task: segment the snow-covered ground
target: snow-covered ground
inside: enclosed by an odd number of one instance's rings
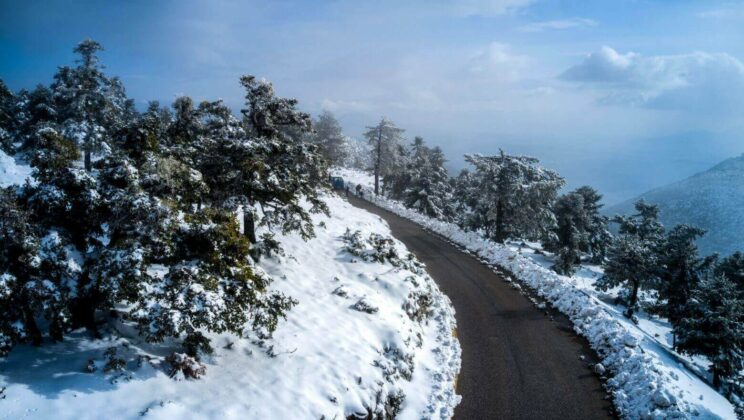
[[[0,150],[0,188],[4,188],[14,184],[23,184],[31,175],[31,166],[20,164],[11,156]]]
[[[603,361],[597,369],[605,372],[609,389],[618,412],[625,418],[714,418],[735,419],[733,405],[688,368],[689,360],[680,357],[670,349],[667,336],[669,328],[663,321],[642,315],[639,325],[630,322],[612,302],[613,295],[596,291],[592,286],[600,271],[598,267],[585,267],[573,277],[560,276],[548,268],[552,263],[543,255],[535,254],[533,248],[514,245],[501,245],[484,239],[477,233],[464,231],[454,224],[435,220],[408,209],[398,202],[376,197],[372,192],[372,176],[358,171],[338,168],[334,173],[355,184],[365,186],[365,197],[378,205],[415,222],[427,229],[439,234],[476,255],[486,263],[505,269],[570,318],[576,331],[587,338]]]
[[[399,419],[449,418],[461,398],[455,394],[455,380],[460,367],[460,347],[454,335],[455,321],[451,304],[428,275],[414,262],[404,258],[409,254],[401,243],[393,240],[392,245],[402,259],[400,263],[368,261],[363,257],[375,255],[368,240],[371,234],[390,235],[388,225],[378,217],[354,207],[335,195],[326,197],[332,216],[314,216],[317,237],[305,243],[297,235],[277,236],[286,254],[261,260],[260,266],[276,279],[272,287],[299,301],[269,340],[221,335],[212,335],[215,353],[206,360],[207,374],[199,380],[173,380],[164,371],[163,357],[173,350],[172,344],[148,345],[122,324],[107,339],[92,340],[79,331],[59,343],[40,347],[18,346],[0,364],[0,419],[42,418],[81,419],[154,417],[158,418],[340,419],[355,414],[365,417],[369,410],[379,411],[401,402]],[[106,348],[115,347],[128,368],[118,373],[104,371]],[[347,232],[359,231],[355,257],[351,252]],[[9,180],[4,174],[15,169],[4,161],[5,171],[0,173],[3,182],[10,183],[26,175]],[[92,374],[86,371],[87,365],[96,368]]]

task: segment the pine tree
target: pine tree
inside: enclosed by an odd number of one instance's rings
[[[54,100],[52,91],[48,88],[42,85],[38,85],[34,90],[30,92],[23,90],[19,92],[14,111],[17,116],[17,125],[15,135],[15,140],[21,143],[18,151],[23,157],[28,158],[38,149],[36,142],[39,138],[40,132],[50,128],[58,132],[61,130],[57,122],[58,114]]]
[[[591,262],[597,264],[603,261],[612,240],[612,235],[608,228],[609,218],[600,214],[602,195],[593,188],[589,186],[582,186],[574,192],[582,196],[584,205],[583,209],[586,216],[586,223],[584,227],[586,234],[586,243],[582,245],[582,251],[587,253]]]
[[[376,126],[368,126],[364,136],[367,140],[370,146],[372,153],[372,168],[375,179],[375,195],[380,195],[380,178],[384,179],[396,173],[396,169],[400,169],[400,156],[402,135],[405,130],[396,127],[394,123],[386,118],[382,118]]]
[[[623,286],[627,289],[624,301],[628,309],[626,315],[631,318],[637,306],[639,291],[643,288],[654,287],[658,282],[659,249],[663,238],[663,227],[658,220],[659,211],[657,206],[645,203],[641,200],[635,204],[637,213],[630,217],[622,216],[615,217],[613,221],[619,224],[619,232],[621,236],[617,238],[610,248],[607,261],[603,264],[604,274],[595,284],[598,289],[605,290],[619,286]]]
[[[12,155],[15,152],[13,143],[14,141],[14,134],[18,125],[17,116],[15,111],[16,101],[16,97],[6,86],[2,79],[0,79],[0,150]]]
[[[716,275],[723,275],[735,284],[737,292],[744,297],[744,253],[740,252],[735,252],[735,253],[721,260],[715,267],[714,271]]]
[[[167,109],[162,109],[157,101],[153,101],[148,104],[148,108],[143,114],[132,119],[128,125],[122,129],[121,135],[117,139],[116,148],[121,149],[140,166],[148,159],[155,155],[162,153],[167,145],[163,144],[167,136],[167,130],[171,122],[172,117]]]
[[[477,195],[471,199],[473,203],[471,217],[468,224],[471,229],[483,229],[487,237],[501,243],[511,238],[520,238],[536,240],[544,240],[555,227],[555,218],[550,208],[557,195],[558,190],[563,186],[564,180],[556,173],[541,167],[538,160],[532,157],[507,155],[502,152],[495,156],[466,155],[466,160],[475,167],[477,187],[472,191]]]
[[[100,44],[92,40],[84,40],[73,50],[80,56],[77,67],[61,67],[57,73],[52,88],[59,113],[58,120],[63,126],[64,135],[76,141],[84,154],[84,163],[86,171],[90,172],[92,168],[91,154],[107,150],[110,145],[111,137],[124,125],[132,105],[126,97],[123,87],[118,79],[111,79],[105,76],[97,54],[103,49]]]
[[[460,227],[466,230],[471,229],[471,223],[475,218],[473,210],[477,205],[477,195],[474,191],[477,187],[478,183],[474,175],[465,167],[458,175],[450,181],[453,193],[455,221]],[[474,223],[479,225],[481,223]]]
[[[276,97],[272,86],[269,82],[257,80],[254,76],[246,75],[241,78],[241,83],[246,91],[246,108],[241,110],[247,138],[239,145],[241,152],[236,154],[235,168],[240,168],[245,178],[234,195],[245,201],[249,210],[255,205],[259,206],[264,217],[258,223],[279,225],[284,232],[298,231],[304,239],[314,236],[314,229],[310,219],[310,213],[317,212],[328,213],[327,206],[319,195],[328,178],[327,171],[314,145],[295,141],[284,133],[287,128],[306,133],[311,129],[310,115],[296,110],[297,100]],[[252,211],[244,211],[244,226],[253,227],[256,222]],[[302,205],[301,199],[310,204],[309,211]],[[248,232],[250,238],[255,238],[255,232]]]
[[[738,376],[744,367],[744,301],[739,294],[735,292],[735,286],[732,281],[721,275],[714,275],[701,281],[697,288],[692,291],[685,317],[683,317],[673,331],[677,337],[677,349],[691,355],[702,355],[708,358],[715,388],[720,389],[723,381]]]
[[[347,144],[346,138],[343,134],[341,126],[333,114],[328,111],[323,111],[314,122],[315,133],[310,136],[312,142],[317,145],[321,156],[331,165],[337,166],[343,164],[348,155]]]
[[[343,165],[349,168],[353,168],[365,171],[372,171],[371,158],[372,154],[368,144],[362,141],[348,137],[345,137],[345,148],[348,153]]]
[[[409,151],[404,145],[398,144],[393,156],[393,163],[389,169],[389,174],[383,178],[382,187],[382,191],[384,195],[395,200],[403,200],[406,189],[410,186],[412,174],[412,163]]]
[[[592,187],[584,186],[557,199],[553,208],[557,223],[553,234],[544,244],[545,248],[557,254],[558,260],[554,268],[560,274],[571,275],[575,272],[575,268],[581,261],[582,254],[589,256],[592,261],[601,261],[611,240],[611,235],[607,227],[607,218],[599,214],[601,196]]]
[[[714,262],[714,258],[699,258],[695,241],[706,232],[701,229],[686,225],[678,225],[669,231],[659,250],[659,273],[658,297],[660,301],[659,312],[669,320],[673,327],[678,325],[687,314],[688,306],[692,291],[697,287],[702,276],[707,272]]]
[[[239,232],[235,212],[239,205],[259,206],[262,217],[258,222],[286,231],[296,230],[306,238],[313,234],[309,211],[328,211],[320,195],[327,177],[323,163],[314,146],[297,140],[311,129],[309,116],[296,110],[296,100],[275,97],[271,85],[246,75],[241,81],[248,92],[241,121],[220,101],[204,101],[197,106],[186,96],[174,102],[174,116],[154,102],[141,114],[134,109],[118,79],[104,76],[96,55],[101,48],[96,42],[86,40],[75,49],[82,56],[76,68],[59,68],[52,89],[42,86],[13,95],[0,89],[0,124],[2,141],[21,142],[18,152],[32,165],[34,182],[0,191],[0,356],[6,355],[18,343],[40,344],[47,338],[60,341],[70,329],[84,327],[97,337],[100,325],[116,316],[126,323],[135,323],[148,341],[181,340],[187,353],[195,357],[212,349],[206,332],[229,332],[240,335],[250,327],[262,338],[268,337],[295,301],[268,289],[271,278],[254,265],[255,250],[275,250],[278,244],[267,231],[260,247]],[[100,152],[98,158],[94,164],[90,155]],[[84,153],[84,169],[79,163]]]
[[[191,356],[212,352],[209,341],[200,331],[229,332],[240,335],[248,324],[262,334],[268,335],[274,330],[278,321],[296,301],[277,293],[265,293],[271,279],[267,275],[249,264],[250,244],[245,236],[239,234],[237,222],[231,212],[214,209],[206,209],[187,216],[185,224],[181,222],[173,242],[177,248],[169,262],[169,271],[162,276],[156,276],[140,283],[137,291],[138,297],[129,315],[138,323],[141,332],[149,342],[160,342],[169,337],[183,338]]]
[[[40,345],[45,331],[53,340],[60,340],[70,321],[69,305],[74,289],[76,274],[74,265],[67,262],[72,259],[68,252],[69,244],[57,231],[51,230],[44,233],[44,229],[34,224],[30,215],[11,189],[0,190],[0,242],[4,243],[0,251],[0,357],[6,355],[15,344],[24,343]],[[42,317],[47,321],[41,324],[36,322]]]
[[[409,165],[409,185],[405,191],[404,203],[407,207],[415,209],[419,212],[439,219],[450,220],[454,213],[451,203],[451,187],[448,174],[444,166],[445,161],[443,152],[437,147],[431,149],[427,147],[421,137],[416,137],[412,146],[411,161]]]

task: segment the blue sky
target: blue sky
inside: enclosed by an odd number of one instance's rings
[[[72,47],[83,38],[91,37],[104,44],[103,60],[110,74],[121,76],[130,94],[140,105],[153,98],[168,104],[181,93],[200,99],[221,98],[237,110],[242,103],[238,77],[247,72],[270,80],[281,95],[297,97],[303,109],[315,113],[328,108],[338,116],[348,133],[355,136],[384,115],[398,123],[410,136],[419,135],[446,150],[453,170],[462,165],[462,153],[495,153],[500,147],[510,152],[532,154],[567,177],[570,187],[587,183],[597,186],[611,203],[702,170],[722,159],[744,151],[744,2],[620,0],[586,1],[515,0],[307,1],[137,1],[0,1],[0,76],[13,90],[49,82],[57,66],[73,62]]]

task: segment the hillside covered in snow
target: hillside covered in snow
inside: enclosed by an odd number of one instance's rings
[[[216,352],[204,360],[208,373],[199,380],[170,378],[164,357],[178,346],[169,342],[161,344],[147,343],[125,324],[118,324],[105,339],[91,340],[81,331],[62,341],[45,347],[19,346],[0,365],[0,419],[45,418],[72,419],[116,418],[301,418],[365,418],[370,414],[395,414],[402,419],[449,418],[459,400],[454,387],[460,363],[458,342],[453,335],[456,320],[448,300],[400,242],[389,239],[389,227],[377,217],[353,207],[333,194],[325,197],[332,210],[331,217],[314,216],[317,237],[306,242],[296,234],[278,237],[285,254],[263,259],[260,267],[277,279],[272,288],[294,298],[298,302],[269,340],[225,334],[210,334]],[[379,259],[374,245],[383,247],[397,257]],[[111,359],[122,359],[123,368],[111,369]]]
[[[635,198],[606,209],[605,213],[609,215],[634,213],[633,203],[640,199],[659,205],[661,220],[667,228],[679,224],[690,224],[704,229],[708,232],[698,240],[698,246],[703,254],[719,253],[725,256],[744,249],[744,155],[728,159],[708,170],[697,174],[681,181],[651,190]]]

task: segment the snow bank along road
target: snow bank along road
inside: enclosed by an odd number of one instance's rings
[[[355,197],[350,197],[350,203],[385,218],[390,226],[393,235],[407,246],[426,266],[427,271],[455,306],[458,329],[457,333],[462,347],[462,367],[458,382],[458,394],[462,395],[462,401],[455,411],[455,419],[585,419],[612,418],[612,405],[590,365],[597,362],[587,342],[573,333],[570,321],[556,313],[548,316],[488,267],[440,238],[427,232],[412,222]]]

